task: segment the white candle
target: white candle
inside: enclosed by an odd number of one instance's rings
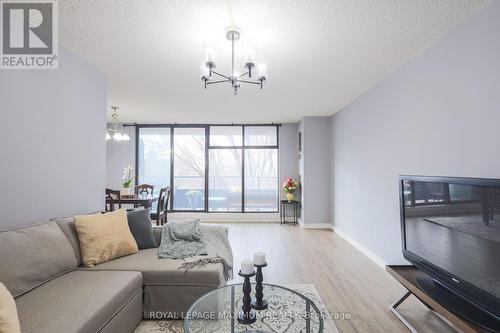
[[[213,49],[207,49],[206,52],[206,61],[209,62],[215,62],[215,53]]]
[[[202,78],[208,78],[210,74],[209,69],[206,65],[202,65],[201,68],[201,74]]]
[[[255,53],[253,49],[247,49],[246,52],[246,62],[249,63],[254,63],[255,57]]]
[[[261,63],[260,65],[259,63],[258,70],[258,75],[261,77],[266,77],[267,71],[267,69],[265,64]]]
[[[254,273],[254,264],[252,260],[250,260],[246,259],[248,260],[243,260],[241,264],[241,273],[244,274],[250,274]]]
[[[261,251],[254,253],[254,264],[257,265],[264,265],[266,262],[265,253]]]

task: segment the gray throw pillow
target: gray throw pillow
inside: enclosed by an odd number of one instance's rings
[[[153,248],[157,247],[153,231],[152,224],[150,217],[150,211],[147,209],[141,209],[127,212],[128,225],[133,236],[138,246],[139,250],[144,249]]]

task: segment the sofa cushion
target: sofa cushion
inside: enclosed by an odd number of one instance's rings
[[[157,226],[153,226],[153,231],[156,244],[156,248],[157,246],[158,248],[161,243],[161,239],[162,231],[163,227]]]
[[[66,236],[70,242],[72,246],[79,265],[83,265],[80,246],[78,236],[76,229],[74,225],[74,219],[71,217],[67,217],[65,218],[55,218],[54,220],[58,225]]]
[[[5,333],[20,333],[20,326],[17,313],[16,305],[13,297],[4,285],[0,281],[0,332]]]
[[[180,268],[184,260],[158,259],[157,252],[157,248],[148,249],[142,250],[135,254],[119,258],[105,263],[97,265],[91,268],[81,267],[80,270],[96,270],[119,271],[139,271],[143,273],[144,285],[175,285],[179,286],[188,285],[219,286],[225,283],[222,264],[209,264],[202,268],[198,268],[187,272]]]
[[[84,265],[89,267],[123,256],[138,252],[137,244],[130,231],[127,220],[126,209],[121,209],[116,211],[103,214],[79,215],[74,217],[74,223],[78,236]]]
[[[48,282],[26,294],[16,299],[22,333],[54,333],[58,332],[71,333],[91,333],[98,332],[106,326],[136,295],[142,291],[142,278],[139,272],[101,272],[73,271]],[[141,314],[140,309],[136,315],[140,318]]]
[[[197,300],[209,292],[214,290],[221,286],[190,285],[178,286],[148,285],[144,287],[143,313],[143,317],[147,319],[162,319],[169,320],[175,318],[180,319],[185,317],[191,305]]]
[[[145,249],[152,248],[156,247],[156,241],[153,232],[152,224],[149,209],[140,209],[127,212],[127,218],[129,227],[132,234],[137,244],[139,249]]]
[[[34,225],[12,230],[4,231],[0,232],[0,279],[6,286],[15,298],[40,285],[45,282],[62,274],[75,269],[78,265],[73,249],[69,241],[55,222],[49,222],[42,224]]]

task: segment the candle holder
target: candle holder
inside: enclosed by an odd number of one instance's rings
[[[253,265],[257,268],[256,277],[256,294],[255,292],[256,299],[253,301],[251,303],[252,308],[256,310],[263,310],[268,308],[268,303],[266,299],[263,299],[263,283],[262,285],[263,279],[262,268],[267,266],[267,262],[261,265]]]
[[[251,290],[250,277],[254,277],[256,273],[254,272],[250,274],[243,274],[240,269],[238,275],[244,277],[243,290],[243,300],[242,311],[238,315],[237,319],[239,323],[244,324],[253,324],[256,320],[256,315],[254,310],[252,310],[251,301]]]

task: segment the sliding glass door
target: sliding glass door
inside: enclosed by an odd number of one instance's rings
[[[208,187],[209,193],[209,212],[242,212],[242,178],[242,159],[243,131],[242,126],[209,126],[209,183]]]
[[[243,125],[161,125],[157,127],[150,125],[142,127],[138,124],[137,135],[137,158],[138,182],[151,184],[158,188],[172,184],[173,190],[170,210],[175,211],[199,211],[219,213],[224,212],[278,212],[279,187],[278,180],[278,127],[274,125],[261,125],[257,126]]]
[[[278,152],[274,149],[246,149],[245,154],[245,211],[250,212],[273,212],[278,210],[278,190],[277,186],[278,178]]]
[[[209,168],[209,182],[208,186],[209,194],[209,206],[208,208],[210,212],[242,212],[242,165],[241,167],[242,156],[241,149],[210,149],[209,156],[210,165]]]
[[[170,185],[171,179],[171,128],[138,128],[137,157],[137,182],[140,184],[149,184],[154,186],[154,193],[158,194],[160,189]]]
[[[205,128],[189,128],[179,127],[174,129],[173,136],[174,161],[173,166],[174,173],[173,182],[174,186],[173,199],[173,209],[177,211],[205,211],[205,176],[206,172],[205,167],[206,161],[205,152],[206,150],[205,143]]]

